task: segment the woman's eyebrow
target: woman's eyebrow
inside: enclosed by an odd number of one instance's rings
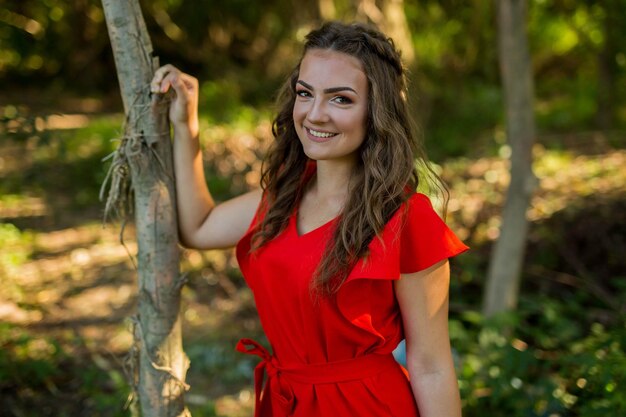
[[[341,86],[343,87],[335,87],[324,89],[323,92],[327,94],[332,93],[334,93],[342,91],[350,91],[357,95],[359,94],[353,89],[353,88],[345,86],[345,87]],[[306,88],[310,90],[314,90],[314,88],[309,84],[304,81],[298,79],[297,83],[300,84]]]

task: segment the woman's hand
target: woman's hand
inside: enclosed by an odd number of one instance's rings
[[[151,82],[151,92],[157,94],[166,94],[172,87],[173,91],[172,98],[169,109],[169,119],[175,129],[182,127],[195,131],[198,129],[198,98],[199,84],[196,78],[188,74],[182,72],[174,66],[168,64],[157,69]]]

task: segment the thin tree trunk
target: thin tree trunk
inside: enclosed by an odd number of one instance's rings
[[[318,4],[319,14],[322,20],[327,21],[336,19],[336,10],[334,0],[318,0]]]
[[[124,133],[120,147],[116,152],[112,172],[112,185],[107,206],[122,204],[126,193],[133,189],[138,248],[138,314],[134,321],[135,357],[139,364],[133,368],[133,383],[138,393],[141,412],[145,417],[177,417],[190,415],[184,405],[185,379],[189,361],[182,349],[180,310],[180,292],[183,282],[179,274],[179,254],[171,144],[166,106],[152,104],[149,83],[159,62],[153,55],[153,50],[137,0],[103,0],[102,2],[115,59],[126,117]],[[130,172],[130,183],[124,187],[126,167]]]
[[[369,22],[373,23],[377,26],[388,36],[394,40],[395,45],[402,54],[403,61],[410,69],[413,65],[415,60],[415,54],[407,21],[404,9],[404,0],[352,0],[354,11],[354,19],[363,22]]]
[[[404,63],[410,68],[412,68],[415,60],[415,53],[413,48],[413,44],[404,9],[404,0],[385,0],[382,4],[382,10],[384,17],[384,26],[386,34],[395,40],[396,45],[401,52]]]
[[[615,57],[620,49],[618,38],[615,31],[619,31],[620,23],[620,8],[623,8],[623,4],[619,1],[613,1],[609,0],[604,2],[604,16],[602,20],[604,39],[602,48],[598,54],[598,95],[596,113],[595,118],[597,126],[605,132],[607,132],[613,127],[614,121],[615,97],[616,87],[615,83],[616,75],[619,71]]]
[[[535,137],[535,127],[533,111],[533,85],[531,65],[526,33],[526,13],[527,5],[525,0],[496,0],[498,7],[498,31],[501,74],[504,91],[508,142],[511,148],[511,181],[507,193],[499,239],[495,243],[491,258],[487,276],[487,282],[482,312],[487,316],[516,308],[518,299],[522,266],[525,253],[528,224],[526,213],[536,181],[532,171],[532,148]]]
[[[421,106],[417,99],[419,97],[423,98],[419,90],[418,67],[410,30],[404,9],[404,0],[352,0],[353,12],[350,18],[357,21],[373,23],[388,36],[393,39],[396,48],[400,51],[403,63],[408,69],[408,83],[410,106],[417,109]],[[416,125],[425,119],[420,120],[415,119]],[[413,112],[411,116],[415,117],[417,113]]]

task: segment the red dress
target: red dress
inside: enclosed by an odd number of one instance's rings
[[[249,253],[253,227],[261,220],[258,212],[247,233],[237,244],[237,256],[242,273],[253,292],[261,323],[272,348],[272,354],[252,340],[242,338],[237,347],[239,351],[258,355],[263,359],[255,371],[256,417],[314,417],[322,416],[345,417],[415,417],[419,416],[406,371],[393,358],[391,353],[403,338],[403,327],[398,304],[394,293],[393,280],[399,279],[401,273],[417,272],[468,249],[438,217],[426,195],[415,193],[407,200],[408,210],[399,209],[381,232],[384,245],[376,237],[371,241],[369,259],[359,261],[335,296],[312,302],[309,290],[309,283],[324,251],[326,241],[332,234],[335,219],[303,235],[298,234],[296,225],[297,213],[291,215],[288,227],[272,241],[253,253]]]

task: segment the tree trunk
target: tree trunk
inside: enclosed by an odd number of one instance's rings
[[[415,60],[415,54],[408,24],[404,10],[404,0],[386,0],[382,2],[382,10],[384,17],[384,23],[385,33],[394,40],[397,47],[401,52],[404,63],[410,68],[412,68]]]
[[[596,125],[606,133],[613,127],[615,110],[615,99],[617,88],[615,84],[616,76],[619,72],[616,57],[620,49],[619,41],[620,21],[620,14],[623,4],[619,1],[609,0],[604,2],[604,16],[602,19],[602,24],[604,41],[601,49],[598,54],[598,95],[596,113],[595,117]]]
[[[491,258],[487,276],[487,282],[482,312],[487,316],[516,308],[520,284],[521,271],[524,258],[528,225],[526,213],[536,181],[532,171],[532,148],[535,136],[535,126],[533,112],[533,87],[532,72],[525,28],[527,4],[525,0],[496,0],[498,5],[498,32],[501,75],[504,91],[508,143],[511,148],[511,180],[507,193],[499,239],[495,243]]]
[[[102,2],[115,59],[126,117],[124,133],[120,147],[116,152],[112,172],[112,186],[107,203],[107,209],[124,199],[125,191],[133,190],[138,247],[138,316],[134,319],[135,357],[139,366],[133,366],[133,383],[137,392],[142,415],[149,417],[177,417],[190,415],[184,405],[185,377],[189,362],[182,348],[180,309],[180,292],[183,282],[179,274],[179,254],[172,153],[166,104],[152,104],[149,83],[159,62],[153,55],[152,47],[137,0],[103,0]],[[124,189],[126,167],[130,173],[131,184]]]
[[[336,19],[336,10],[334,0],[318,0],[318,4],[319,14],[322,20],[327,21]]]

